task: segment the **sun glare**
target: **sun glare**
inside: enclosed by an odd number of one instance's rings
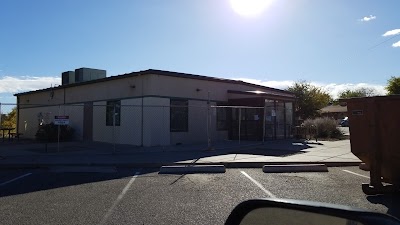
[[[242,16],[251,17],[257,16],[261,14],[262,12],[266,10],[267,7],[271,4],[272,0],[230,0],[231,7],[232,7],[235,12]]]

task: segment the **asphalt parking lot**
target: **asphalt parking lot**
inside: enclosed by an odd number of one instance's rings
[[[369,173],[358,169],[358,167],[331,167],[328,172],[296,173],[263,173],[261,169],[227,169],[226,173],[214,174],[203,174],[169,175],[159,174],[157,169],[126,168],[108,169],[101,168],[78,172],[69,169],[35,170],[9,170],[0,172],[0,214],[1,224],[223,224],[232,209],[239,203],[247,199],[269,197],[287,198],[316,201],[346,205],[393,215],[398,217],[400,213],[400,198],[396,195],[366,196],[361,189],[361,184],[369,181]]]

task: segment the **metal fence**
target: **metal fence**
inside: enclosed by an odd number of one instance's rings
[[[260,144],[268,140],[292,137],[293,119],[292,106],[278,103],[268,104],[264,107],[234,106],[223,106],[205,102],[194,103],[182,100],[152,103],[135,100],[137,102],[115,101],[62,105],[46,105],[24,104],[0,104],[1,118],[1,127],[6,137],[9,137],[6,128],[12,129],[12,138],[28,139],[42,141],[64,143],[68,141],[80,141],[108,143],[115,149],[121,145],[140,146],[177,146],[201,145],[208,149],[249,144]],[[13,108],[18,109],[13,121]]]

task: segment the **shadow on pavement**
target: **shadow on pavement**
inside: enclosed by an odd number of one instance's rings
[[[370,202],[374,204],[381,204],[387,207],[388,209],[387,214],[391,215],[395,217],[400,218],[400,193],[392,193],[390,194],[379,195],[373,196],[368,196],[367,199]]]
[[[254,148],[256,149],[247,149],[243,150],[231,151],[228,153],[233,154],[247,154],[265,156],[269,156],[282,157],[292,155],[306,153],[301,150],[295,151],[280,150],[276,150],[270,149],[272,150],[264,149],[260,149]]]
[[[24,194],[66,187],[106,181],[121,179],[129,179],[135,175],[135,171],[140,171],[140,175],[149,174],[160,170],[157,168],[148,168],[144,169],[134,168],[123,169],[113,173],[79,172],[81,173],[73,172],[68,172],[64,173],[58,172],[51,172],[47,170],[25,171],[19,171],[18,175],[9,176],[8,180],[13,179],[10,177],[17,177],[23,174],[27,174],[28,172],[32,172],[32,174],[21,179],[5,185],[0,186],[0,198],[8,196]],[[140,176],[140,178],[149,178],[146,176]],[[4,182],[3,178],[0,182]],[[13,171],[7,171],[11,173]]]
[[[304,153],[301,151],[312,147],[305,143],[292,140],[283,140],[281,141],[273,141],[267,142],[263,145],[255,145],[248,147],[237,146],[207,151],[208,150],[195,150],[190,146],[180,146],[175,148],[181,148],[181,151],[166,151],[160,152],[148,151],[150,152],[143,151],[130,153],[122,152],[112,155],[110,153],[97,155],[90,154],[84,155],[67,155],[63,154],[55,155],[50,155],[44,154],[39,157],[45,161],[49,161],[55,166],[60,165],[64,162],[75,163],[87,163],[95,157],[100,162],[106,162],[126,164],[132,163],[157,163],[165,165],[181,161],[189,161],[189,163],[194,163],[203,158],[217,156],[222,156],[230,154],[248,154],[264,156],[281,156]],[[121,168],[117,172],[111,173],[96,172],[90,173],[84,171],[80,172],[65,172],[57,173],[44,169],[37,171],[27,170],[23,172],[19,171],[13,174],[4,171],[0,171],[0,183],[20,176],[24,173],[31,173],[33,174],[5,185],[0,186],[0,197],[23,194],[33,192],[64,187],[125,178],[134,176],[135,168]],[[141,170],[141,175],[160,171],[159,168],[146,168]],[[24,156],[19,156],[18,159],[24,159]]]
[[[306,153],[302,150],[313,148],[312,145],[322,145],[321,143],[307,142],[308,141],[298,140],[280,140],[278,141],[268,141],[263,145],[258,146],[248,149],[242,149],[230,151],[229,153],[236,154],[250,154],[268,156],[285,156]]]

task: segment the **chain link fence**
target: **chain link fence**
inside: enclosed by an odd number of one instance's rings
[[[260,144],[268,140],[287,138],[291,138],[293,133],[293,111],[292,103],[266,102],[265,107],[236,106],[219,105],[202,101],[178,100],[153,101],[145,99],[131,99],[125,100],[109,101],[62,105],[45,105],[23,104],[0,104],[2,137],[16,139],[29,139],[44,142],[54,142],[63,143],[73,141],[98,142],[111,144],[115,149],[120,145],[143,146],[176,146],[201,145],[208,149],[228,147],[247,144]],[[58,125],[61,119],[62,125]]]

